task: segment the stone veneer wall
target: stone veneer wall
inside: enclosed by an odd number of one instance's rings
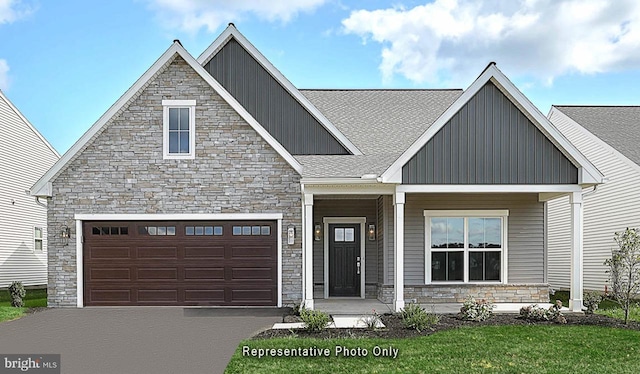
[[[286,245],[286,227],[295,226],[297,233],[302,233],[300,175],[265,141],[180,57],[176,58],[150,80],[146,87],[109,121],[104,131],[96,136],[89,144],[53,181],[53,195],[48,204],[49,247],[48,298],[49,306],[76,306],[76,238],[74,214],[85,213],[169,214],[190,213],[283,213],[283,245],[283,304],[301,301],[301,234],[297,235],[294,245]],[[162,99],[196,100],[196,156],[194,160],[164,160],[162,148]],[[71,228],[71,238],[66,245],[58,234],[64,225]]]
[[[485,299],[492,302],[517,303],[544,303],[549,302],[549,286],[546,284],[511,284],[507,285],[431,285],[405,286],[404,290],[405,302],[413,302],[434,304],[441,303],[462,303],[468,295],[478,299]],[[378,285],[378,299],[383,302],[388,303],[393,303],[393,285]]]

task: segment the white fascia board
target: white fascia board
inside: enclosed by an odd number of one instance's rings
[[[301,184],[320,185],[325,184],[323,185],[347,184],[381,184],[375,179],[350,178],[330,178],[314,177],[309,178],[302,178],[300,181]]]
[[[187,220],[191,221],[204,220],[216,221],[225,220],[279,220],[283,218],[283,213],[212,213],[210,214],[205,213],[201,214],[75,214],[73,219],[85,221],[87,220],[98,221],[156,221],[179,220]]]
[[[449,184],[447,185],[400,185],[395,189],[399,192],[412,193],[548,193],[557,192],[561,193],[576,192],[582,191],[581,185],[568,184],[546,185],[526,185],[522,184],[504,185],[473,185]]]
[[[197,59],[198,63],[202,66],[209,62],[214,55],[233,37],[239,43],[284,87],[287,91],[325,127],[342,145],[354,155],[362,155],[362,152],[313,105],[265,56],[232,25],[229,25],[224,31]]]
[[[7,104],[14,113],[20,118],[22,122],[26,124],[34,133],[52,152],[57,158],[60,158],[60,154],[58,152],[44,137],[30,122],[13,104],[3,93],[0,89],[0,96]]]
[[[303,166],[243,108],[232,95],[227,92],[178,42],[174,42],[152,66],[116,101],[91,127],[32,187],[30,192],[33,196],[51,196],[51,190],[45,195],[45,184],[50,182],[91,140],[95,135],[99,133],[109,120],[117,114],[146,84],[153,76],[177,55],[181,56],[227,103],[255,130],[301,175]]]
[[[530,117],[540,130],[547,134],[550,138],[571,160],[575,162],[578,169],[584,169],[578,184],[588,184],[601,183],[604,176],[574,147],[551,123],[517,88],[492,62],[487,68],[439,118],[382,174],[382,182],[397,183],[402,183],[402,168],[439,130],[491,79],[505,95],[506,95]]]
[[[369,195],[390,195],[394,193],[395,189],[395,185],[387,184],[365,185],[360,184],[358,185],[305,185],[304,190],[306,194],[319,195],[356,195],[360,196]]]

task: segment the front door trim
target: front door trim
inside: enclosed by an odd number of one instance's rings
[[[324,298],[329,299],[329,224],[360,224],[360,235],[361,241],[360,256],[361,260],[360,287],[360,298],[365,299],[365,271],[366,267],[365,254],[365,246],[366,240],[365,231],[366,217],[323,217],[324,243]]]

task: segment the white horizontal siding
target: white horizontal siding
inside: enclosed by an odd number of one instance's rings
[[[632,163],[564,115],[555,110],[550,119],[558,129],[609,179],[607,183],[600,185],[595,193],[586,195],[583,200],[584,214],[584,249],[583,260],[585,289],[602,291],[607,283],[606,268],[603,263],[616,245],[613,239],[615,232],[623,230],[627,227],[640,227],[640,195],[637,190],[640,183],[640,171]],[[568,288],[570,275],[570,209],[567,197],[548,202],[549,227],[548,247],[549,259],[548,278],[551,285],[557,288]]]
[[[46,208],[37,204],[34,197],[29,196],[28,191],[35,182],[57,161],[58,157],[32,128],[21,117],[0,94],[0,218],[0,288],[6,287],[13,281],[21,281],[26,285],[39,285],[47,283],[47,221]],[[43,251],[34,251],[34,230],[35,226],[43,228]]]

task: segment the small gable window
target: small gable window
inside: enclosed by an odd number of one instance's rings
[[[162,100],[163,110],[163,157],[166,159],[191,159],[195,158],[195,111],[196,100]]]

